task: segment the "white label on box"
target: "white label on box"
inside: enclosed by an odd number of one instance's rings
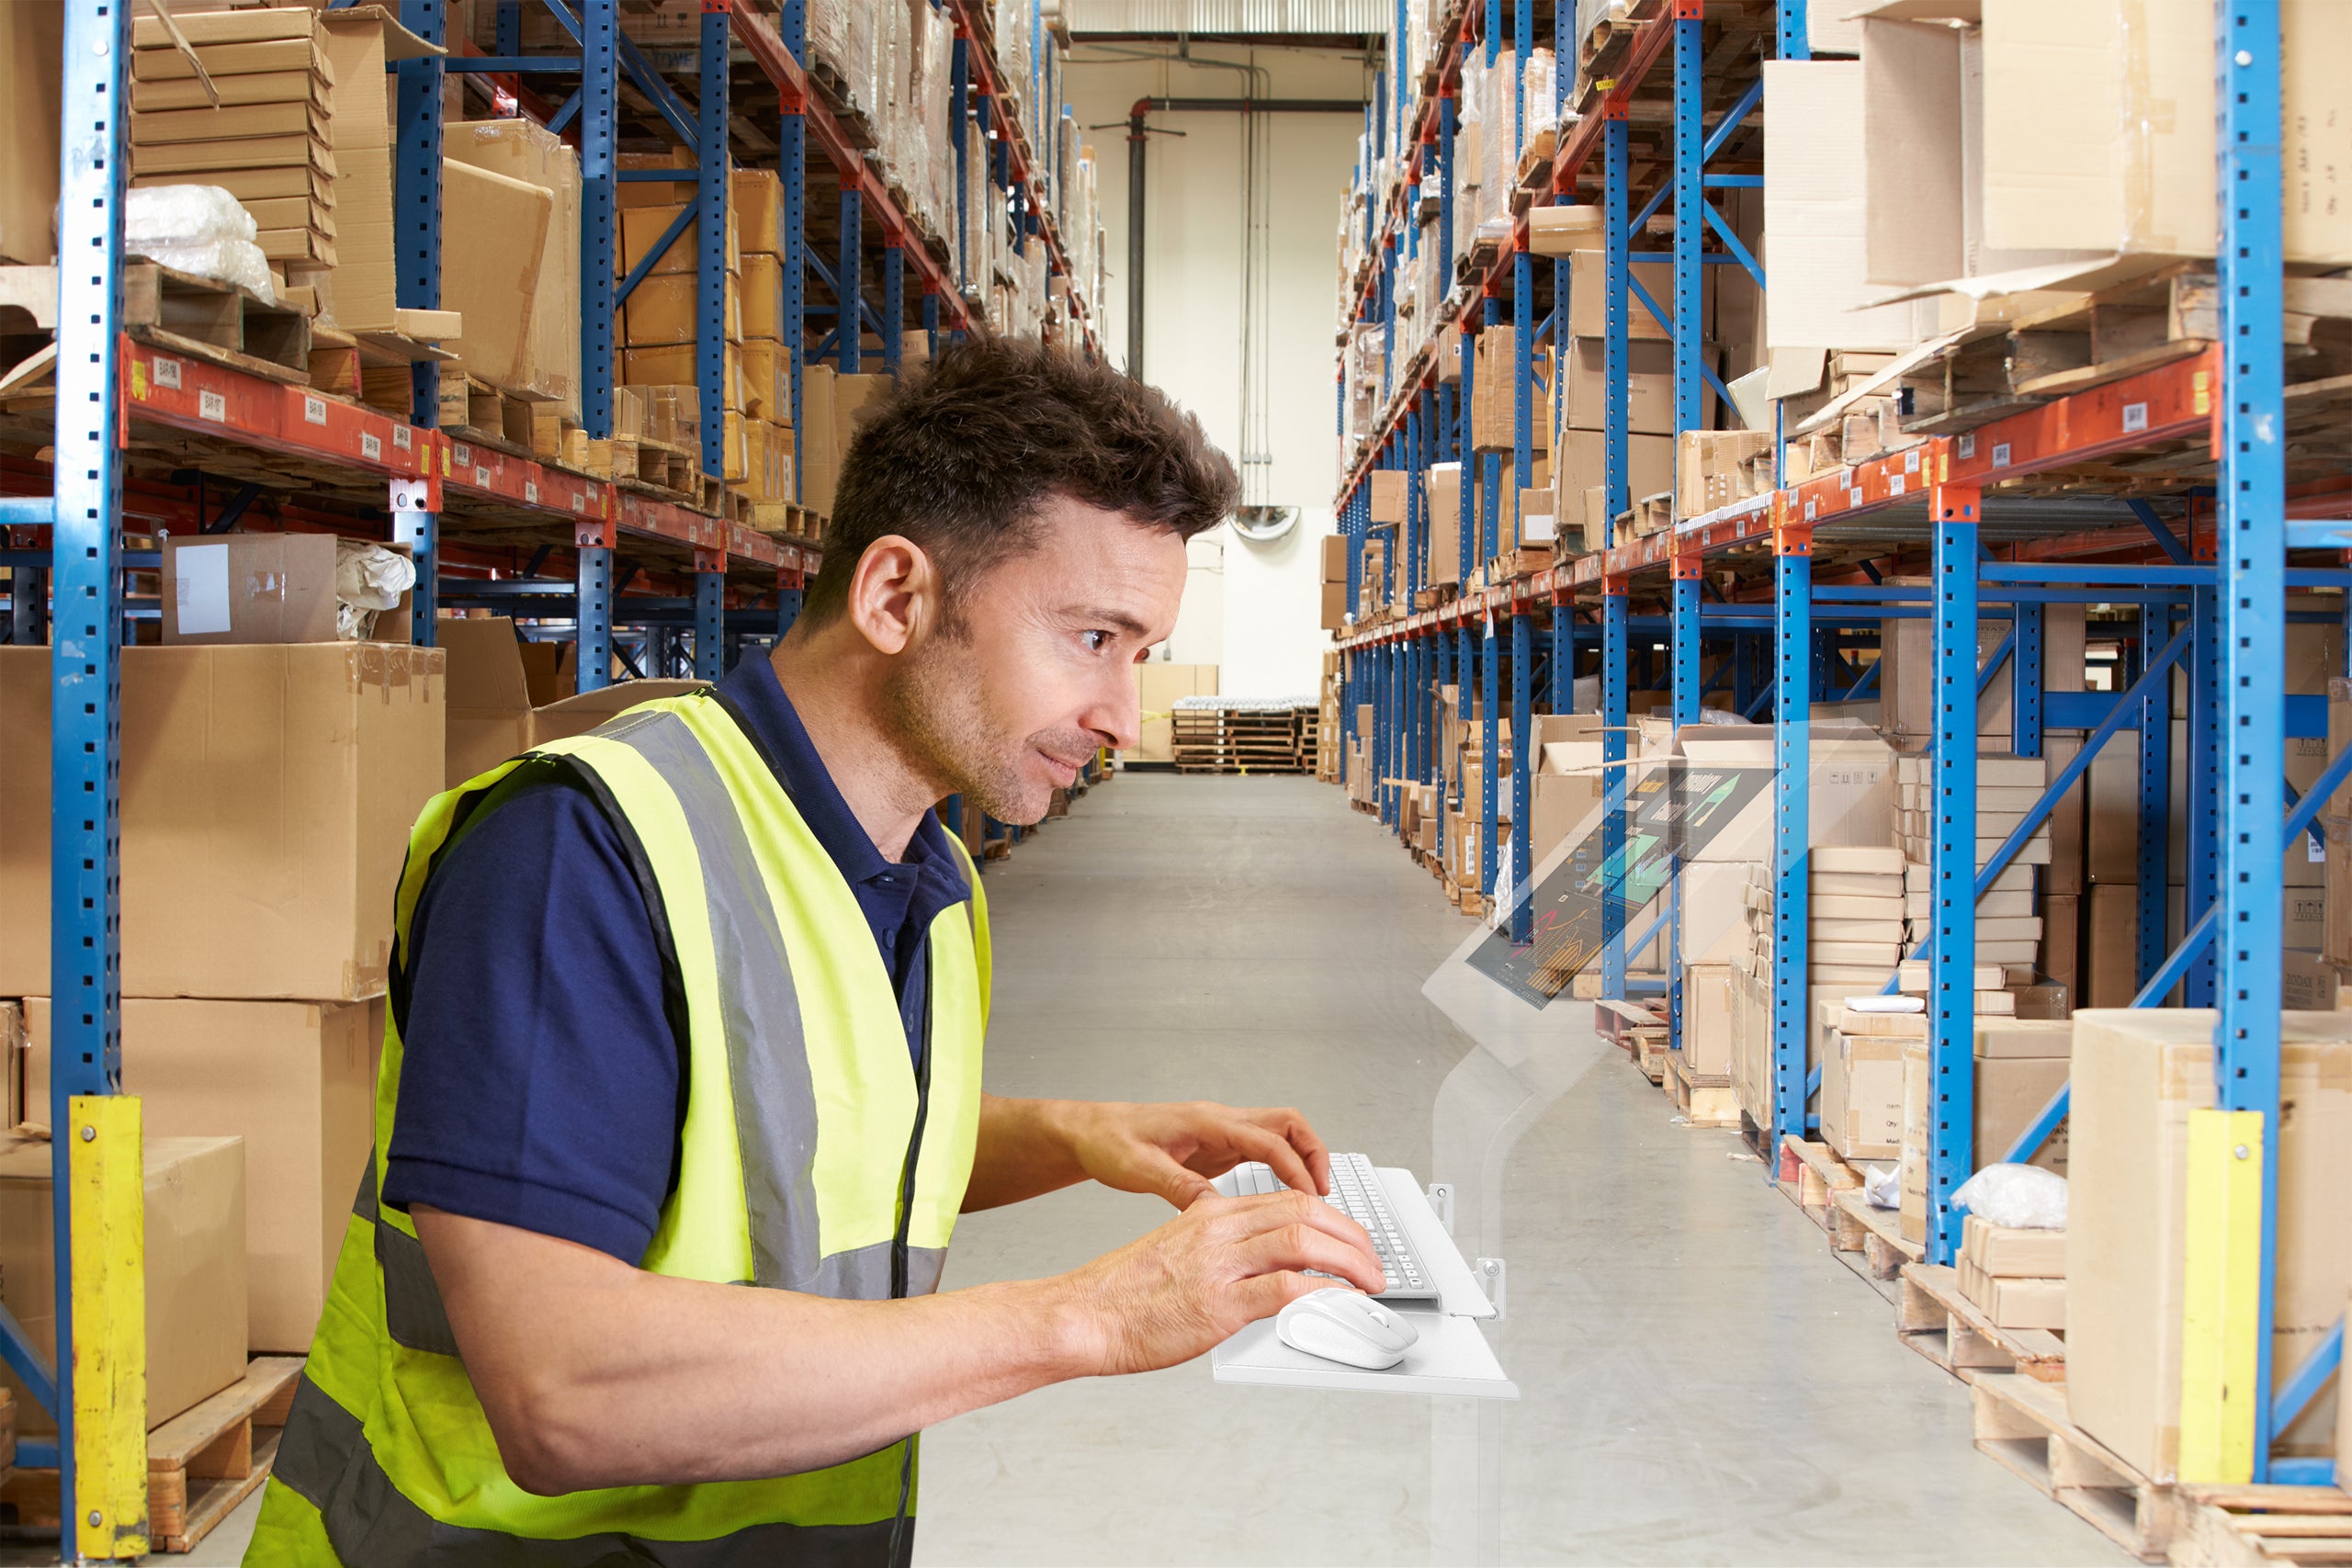
[[[410,427],[401,423],[396,423],[392,426],[393,445],[398,449],[405,451],[412,449],[413,438]]]
[[[1963,461],[1973,458],[1975,454],[1976,438],[1973,433],[1966,433],[1958,437],[1958,456]]]
[[[227,633],[232,627],[229,583],[231,547],[222,543],[183,547],[174,551],[174,592],[178,633],[185,635]]]
[[[364,459],[371,461],[380,461],[382,457],[381,439],[372,433],[362,431],[360,439],[361,452]]]
[[[2306,831],[2302,836],[2305,842],[2308,863],[2324,863],[2326,857],[2324,842],[2322,839]]]
[[[1553,514],[1527,514],[1521,518],[1521,530],[1528,539],[1535,541],[1549,541],[1555,538],[1555,520]]]
[[[450,458],[457,468],[469,468],[474,465],[470,446],[463,445],[455,445]]]
[[[2146,430],[2148,423],[2148,404],[2143,401],[2125,405],[2122,411],[2121,426],[2126,433]]]
[[[303,416],[306,423],[322,426],[327,423],[327,411],[325,399],[312,394],[304,394]]]
[[[153,361],[153,380],[159,388],[179,389],[182,385],[182,369],[180,362],[175,359],[158,356]]]
[[[2009,443],[1997,443],[1994,446],[1991,457],[1991,465],[1996,468],[2006,467],[2009,465],[2011,457],[2011,448]]]
[[[524,497],[526,504],[537,504],[538,501],[538,491],[535,481],[526,479],[524,487]]]
[[[226,407],[224,395],[212,389],[201,389],[199,395],[199,414],[202,419],[224,423],[226,420]]]

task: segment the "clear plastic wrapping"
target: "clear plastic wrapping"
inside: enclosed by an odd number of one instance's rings
[[[268,303],[276,300],[266,258],[254,242],[258,228],[250,214],[229,192],[217,186],[190,184],[134,188],[126,193],[125,249],[175,270],[243,287]]]

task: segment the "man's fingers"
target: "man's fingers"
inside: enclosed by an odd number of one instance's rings
[[[1244,1314],[1244,1321],[1255,1321],[1274,1315],[1292,1301],[1332,1285],[1330,1280],[1291,1270],[1283,1270],[1251,1276],[1237,1282],[1230,1289],[1229,1301]]]
[[[1294,1110],[1286,1109],[1278,1113],[1283,1120],[1279,1130],[1301,1158],[1311,1174],[1318,1192],[1327,1196],[1330,1190],[1330,1161],[1328,1148],[1305,1118]]]
[[[1284,1185],[1295,1190],[1319,1196],[1323,1190],[1295,1149],[1279,1133],[1253,1123],[1244,1123],[1236,1133],[1236,1140],[1250,1156],[1267,1164]]]
[[[1306,1224],[1294,1224],[1256,1235],[1237,1247],[1238,1255],[1252,1275],[1295,1269],[1314,1269],[1337,1276],[1371,1294],[1378,1294],[1387,1287],[1374,1255],[1327,1232]]]
[[[1143,1154],[1144,1173],[1153,1190],[1180,1211],[1187,1209],[1202,1197],[1214,1195],[1215,1188],[1210,1180],[1187,1168],[1160,1148],[1147,1146]]]

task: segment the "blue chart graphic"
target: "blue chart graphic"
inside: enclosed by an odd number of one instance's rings
[[[1628,931],[1634,919],[1667,887],[1678,862],[1696,856],[1758,797],[1769,797],[1773,769],[1692,765],[1674,760],[1661,762],[1625,788],[1623,847],[1613,857],[1605,851],[1605,825],[1613,799],[1595,817],[1590,830],[1555,857],[1518,897],[1532,900],[1531,939],[1521,943],[1510,940],[1510,920],[1502,920],[1468,959],[1472,967],[1530,1006],[1540,1010],[1568,989],[1570,978],[1600,955],[1610,930]]]

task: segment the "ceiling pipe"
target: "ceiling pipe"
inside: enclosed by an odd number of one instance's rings
[[[1145,222],[1147,116],[1151,112],[1207,113],[1343,113],[1361,116],[1365,105],[1360,100],[1227,97],[1141,97],[1133,104],[1128,120],[1129,166],[1128,219],[1128,315],[1127,373],[1139,380],[1143,376],[1145,263]]]

